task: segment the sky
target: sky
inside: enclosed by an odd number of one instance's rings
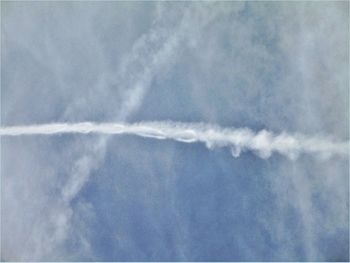
[[[302,2],[99,2],[61,1],[14,2],[1,2],[1,127],[62,123],[151,123],[189,125],[249,130],[256,134],[263,130],[276,134],[297,134],[312,138],[326,138],[349,145],[349,2]],[[186,143],[176,140],[158,140],[126,134],[66,134],[1,137],[1,261],[349,261],[349,154],[325,156],[306,151],[292,156],[279,151],[266,155],[249,147],[237,155],[226,147],[211,147],[200,142]]]

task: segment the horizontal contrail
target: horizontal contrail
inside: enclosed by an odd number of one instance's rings
[[[338,142],[329,139],[318,137],[310,137],[298,134],[294,135],[283,133],[278,135],[264,130],[256,133],[247,128],[236,129],[232,128],[223,128],[218,126],[200,123],[188,123],[172,122],[143,122],[131,124],[127,123],[93,123],[89,122],[75,123],[57,123],[23,126],[0,127],[0,136],[42,135],[48,135],[69,133],[92,134],[127,134],[158,139],[170,139],[181,142],[189,143],[200,142],[204,143],[210,149],[217,147],[229,147],[233,156],[238,157],[242,151],[253,151],[263,158],[268,158],[274,152],[276,152],[294,159],[301,153],[315,154],[324,157],[330,157],[334,155],[343,156],[347,156],[349,151],[349,142]]]

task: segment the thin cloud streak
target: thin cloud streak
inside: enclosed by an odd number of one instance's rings
[[[330,157],[334,155],[345,156],[348,154],[348,150],[349,142],[335,142],[326,138],[314,137],[310,137],[302,135],[290,135],[286,133],[282,133],[278,135],[268,131],[262,130],[256,133],[248,128],[235,129],[233,128],[223,128],[218,126],[201,123],[184,123],[167,121],[169,122],[144,122],[129,124],[131,123],[93,123],[89,122],[75,123],[57,123],[37,125],[4,127],[0,128],[0,136],[42,135],[49,135],[69,133],[88,134],[104,134],[108,135],[127,134],[156,139],[160,140],[165,139],[169,139],[181,142],[188,143],[202,142],[210,149],[218,147],[229,147],[233,156],[238,157],[242,151],[252,151],[258,154],[262,158],[269,158],[273,152],[276,152],[294,159],[301,153],[315,154],[324,157]]]

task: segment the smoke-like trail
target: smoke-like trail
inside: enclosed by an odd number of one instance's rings
[[[4,127],[0,128],[0,136],[41,135],[48,135],[70,133],[74,133],[87,134],[91,133],[98,134],[127,134],[158,139],[170,139],[186,143],[203,142],[209,149],[217,147],[229,147],[233,156],[238,157],[242,151],[250,150],[256,153],[263,158],[268,158],[274,152],[282,154],[294,159],[301,153],[308,153],[328,157],[335,155],[344,156],[348,155],[349,142],[337,142],[329,139],[318,137],[310,137],[298,134],[294,135],[283,133],[278,135],[264,130],[256,133],[247,128],[236,129],[232,128],[223,128],[218,126],[200,123],[188,123],[172,122],[143,122],[131,124],[127,123],[93,123],[89,122],[77,123],[57,123],[37,125]]]

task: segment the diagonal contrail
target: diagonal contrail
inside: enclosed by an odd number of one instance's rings
[[[349,151],[349,142],[337,142],[329,139],[318,137],[310,137],[298,134],[294,135],[283,133],[277,135],[273,133],[263,130],[257,133],[247,128],[236,129],[232,128],[224,128],[212,125],[200,123],[191,123],[169,122],[144,122],[129,124],[131,123],[93,123],[89,122],[75,123],[57,123],[23,126],[12,126],[0,128],[0,136],[41,135],[49,135],[69,133],[90,134],[127,134],[158,139],[170,139],[181,142],[189,143],[200,142],[204,143],[209,148],[222,147],[226,147],[230,148],[233,156],[238,157],[242,151],[253,151],[263,158],[268,158],[274,152],[282,154],[294,159],[301,153],[306,153],[329,157],[334,155],[343,156],[347,156]]]

